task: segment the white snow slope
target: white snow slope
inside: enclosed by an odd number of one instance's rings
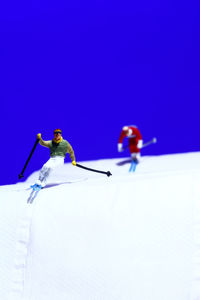
[[[86,171],[73,166],[69,163],[52,175],[46,188],[40,191],[32,204],[26,204],[31,191],[28,188],[38,176],[38,172],[31,175],[25,183],[0,187],[0,299],[5,300],[101,300],[200,300],[200,153],[193,153],[147,157],[142,157],[142,162],[138,165],[135,173],[129,173],[129,164],[117,165],[126,158],[94,161],[82,163],[86,166],[112,172],[112,177]]]

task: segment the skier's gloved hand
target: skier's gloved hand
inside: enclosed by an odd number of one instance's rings
[[[143,140],[139,140],[137,146],[138,149],[141,149],[143,146]]]
[[[75,167],[76,166],[76,162],[74,161],[72,161],[72,163]]]
[[[123,146],[122,142],[121,144],[120,142],[118,145],[118,152],[120,152],[124,151]]]
[[[37,139],[39,139],[40,141],[41,137],[41,133],[38,133],[37,135]]]

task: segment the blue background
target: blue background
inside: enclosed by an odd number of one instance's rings
[[[199,151],[199,117],[200,75],[199,8],[195,2],[169,1],[133,1],[129,0],[121,1],[98,0],[94,1],[25,1],[17,2],[8,1],[0,6],[0,24],[1,42],[0,47],[1,69],[1,88],[0,92],[1,104],[1,140],[0,155],[1,161],[0,184],[7,184],[16,182],[35,141],[37,132],[41,132],[44,139],[52,139],[54,128],[61,128],[64,136],[73,146],[77,161],[128,156],[128,152],[121,154],[117,152],[117,143],[122,126],[129,124],[136,124],[142,133],[144,142],[156,136],[159,143],[143,150],[142,155],[154,155],[195,151]],[[49,157],[48,149],[38,146],[24,174],[26,179],[30,173],[40,168]],[[70,161],[69,155],[65,161]]]

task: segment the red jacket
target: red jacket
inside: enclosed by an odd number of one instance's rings
[[[126,137],[130,138],[129,139],[129,148],[131,153],[136,152],[140,152],[140,150],[137,146],[139,140],[142,140],[142,136],[139,130],[136,126],[125,126],[129,129],[126,131],[123,129],[121,132],[118,143],[121,144],[123,143],[123,139]]]

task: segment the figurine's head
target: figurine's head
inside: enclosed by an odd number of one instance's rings
[[[54,132],[54,140],[58,141],[59,140],[61,139],[61,135],[62,133],[60,129],[55,129]]]
[[[123,129],[124,132],[127,136],[129,134],[129,130],[128,126],[124,126]]]

